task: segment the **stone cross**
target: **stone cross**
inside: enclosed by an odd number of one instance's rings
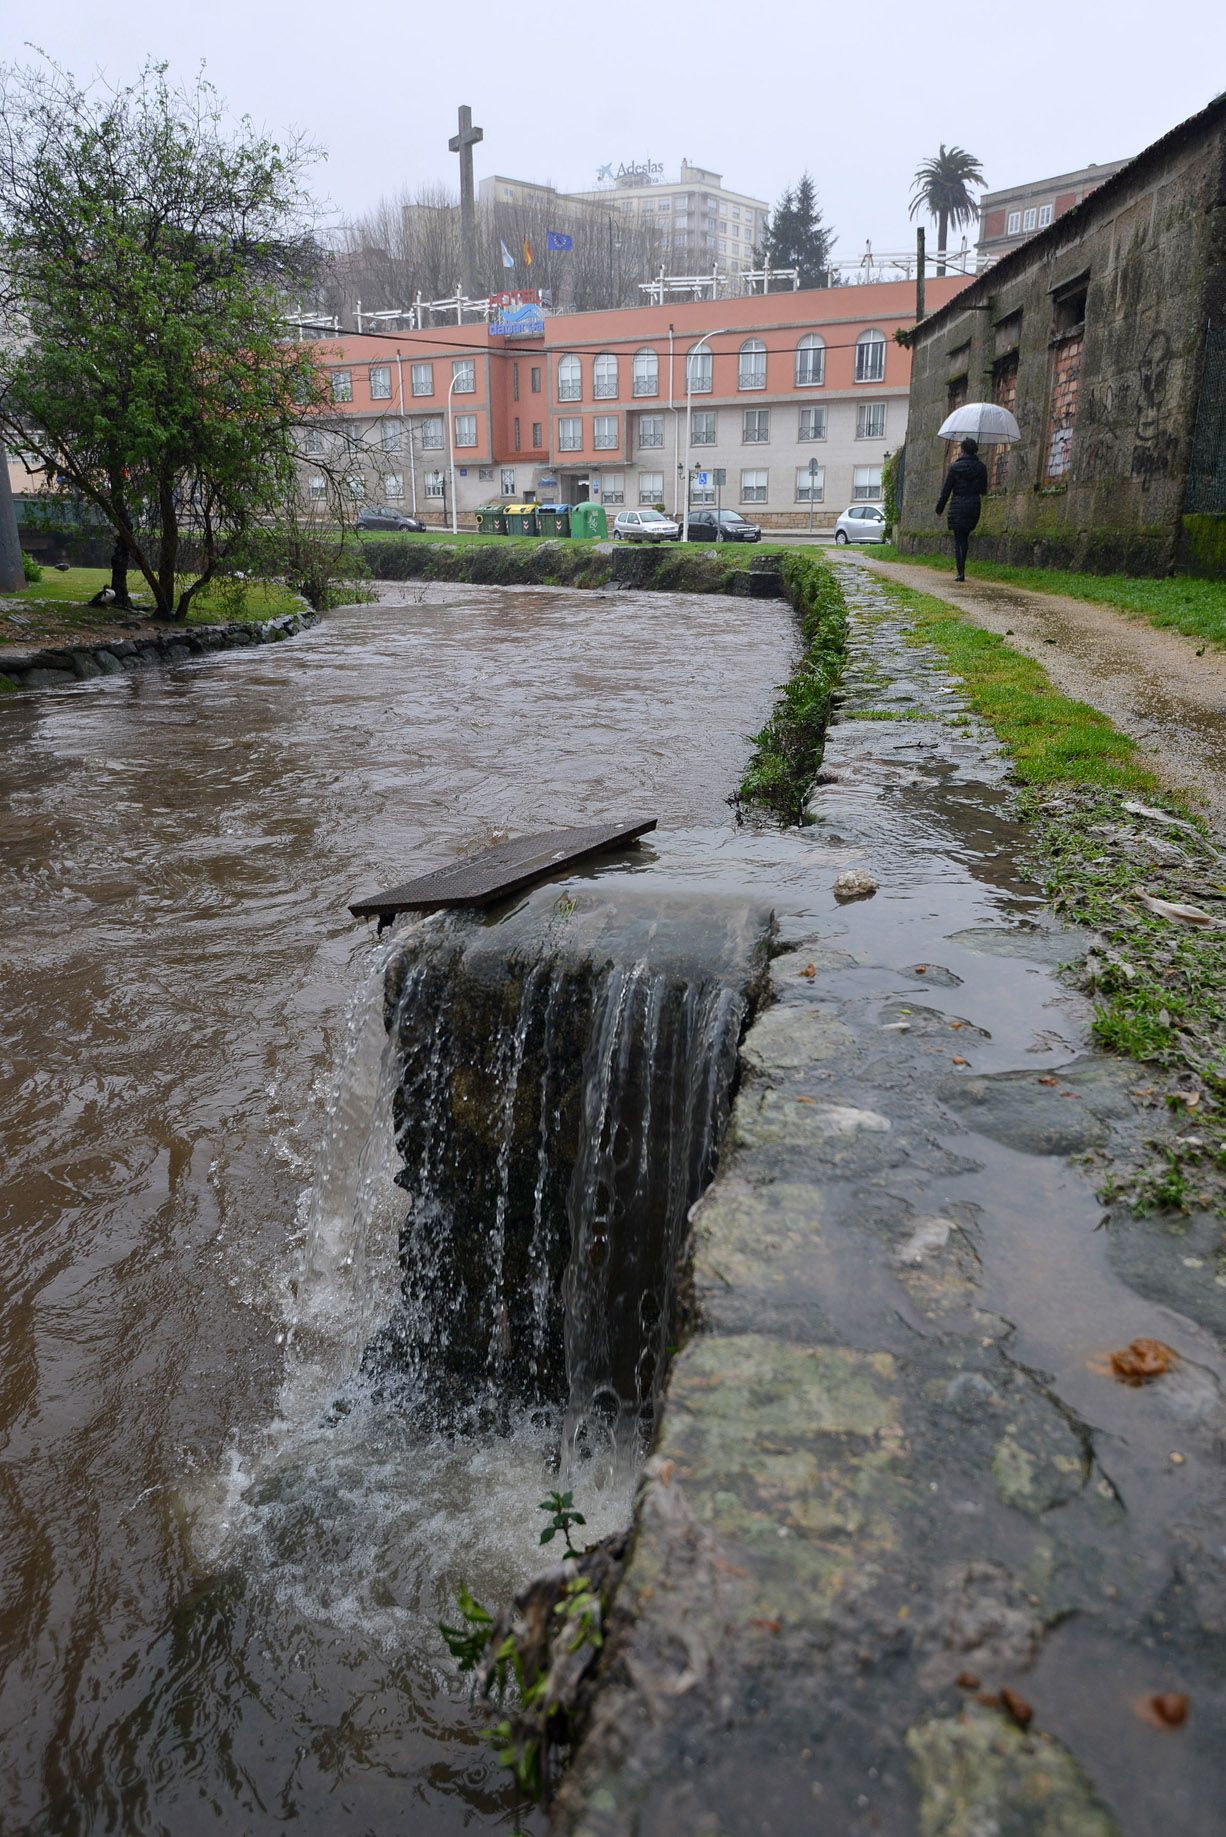
[[[473,126],[471,106],[463,105],[458,110],[458,133],[449,139],[449,149],[459,155],[460,171],[461,227],[464,263],[464,287],[468,294],[474,291],[475,241],[473,158],[472,147],[483,139],[483,129]]]

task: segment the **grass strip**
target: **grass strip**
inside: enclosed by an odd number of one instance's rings
[[[1096,943],[1073,972],[1094,1003],[1093,1033],[1105,1049],[1156,1068],[1153,1102],[1177,1114],[1180,1129],[1149,1144],[1151,1156],[1121,1180],[1110,1175],[1101,1195],[1105,1201],[1125,1192],[1136,1209],[1207,1207],[1226,1214],[1226,938],[1220,929],[1200,928],[1153,913],[1141,895],[1195,907],[1226,922],[1226,865],[1199,818],[1181,799],[1159,789],[1131,742],[1100,713],[1053,690],[1041,667],[939,600],[886,580],[883,585],[908,614],[915,642],[932,646],[965,685],[967,697],[1010,755],[1019,784],[1017,813],[1031,833],[1030,864],[1055,912],[1096,934]],[[1126,802],[1141,802],[1174,818],[1170,824],[1125,809]]]
[[[88,602],[111,578],[110,568],[70,567],[64,570],[44,567],[42,580],[26,584],[21,593],[0,597],[0,642],[45,645],[89,640],[92,632],[113,627],[117,617],[126,617],[113,606],[92,607]],[[194,598],[185,621],[188,626],[236,621],[263,622],[304,608],[302,597],[280,582],[249,581],[241,583],[226,581],[212,584]],[[139,609],[148,612],[146,583],[133,571],[129,576],[129,588]]]
[[[782,554],[781,569],[787,594],[800,619],[805,648],[766,725],[753,738],[754,751],[738,791],[738,803],[769,810],[788,823],[804,821],[805,800],[821,760],[833,699],[843,671],[848,623],[846,603],[836,576],[818,555],[805,550],[789,550]]]
[[[1185,576],[1158,579],[1116,575],[1095,575],[1063,570],[1002,564],[974,558],[973,577],[1108,606],[1162,629],[1173,629],[1202,642],[1226,647],[1226,580],[1199,579]],[[892,546],[884,545],[874,550],[874,558],[922,566],[953,575],[954,561],[946,556],[902,554]]]

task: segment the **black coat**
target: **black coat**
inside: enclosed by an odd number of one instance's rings
[[[982,496],[988,489],[988,477],[985,465],[976,457],[964,454],[958,457],[949,468],[936,509],[937,516],[943,512],[948,500],[949,508],[947,521],[949,529],[968,531],[974,528],[979,520]]]

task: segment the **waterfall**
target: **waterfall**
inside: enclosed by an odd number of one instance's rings
[[[408,1209],[400,1234],[401,1294],[396,1314],[369,1349],[368,1364],[407,1382],[408,1393],[446,1421],[489,1421],[511,1406],[534,1405],[558,1412],[567,1459],[632,1457],[648,1432],[676,1323],[677,1283],[689,1210],[714,1172],[734,1079],[737,1044],[765,962],[771,914],[736,901],[653,898],[619,884],[616,903],[601,882],[588,882],[560,897],[554,888],[531,895],[498,923],[459,914],[408,939],[389,963],[384,1011],[397,1067],[392,1122]]]

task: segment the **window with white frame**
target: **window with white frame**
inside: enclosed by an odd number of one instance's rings
[[[415,362],[411,365],[410,376],[411,394],[415,397],[428,397],[434,394],[433,364],[429,362]]]
[[[1041,205],[1038,209],[1038,227],[1041,229],[1049,226],[1052,220],[1052,205],[1049,203]]]
[[[601,476],[601,499],[607,505],[622,506],[625,502],[625,474],[621,472],[608,472]]]
[[[881,439],[885,436],[886,416],[886,403],[882,401],[857,404],[856,439]]]
[[[664,444],[664,415],[639,415],[638,420],[638,444],[640,448],[662,448]]]
[[[797,387],[816,386],[824,384],[824,370],[825,348],[824,341],[817,333],[810,333],[801,338],[796,349],[795,380]]]
[[[708,393],[712,390],[712,354],[709,348],[705,348],[690,350],[687,356],[687,371],[688,383],[691,394]]]
[[[424,485],[424,494],[427,499],[443,499],[445,491],[445,476],[442,469],[426,471]]]
[[[455,445],[459,448],[475,447],[477,443],[477,416],[473,414],[460,414],[455,417]]]
[[[638,476],[638,501],[640,505],[653,505],[663,499],[663,472],[640,472]]]
[[[372,400],[389,400],[392,394],[390,365],[371,365],[369,371],[369,389]]]
[[[716,488],[710,481],[710,473],[704,474],[708,481],[705,485],[699,482],[699,474],[691,474],[690,501],[692,505],[703,505],[716,503]]]
[[[715,411],[694,411],[692,415],[691,436],[691,444],[695,446],[716,444],[717,415]]]
[[[311,427],[304,430],[304,451],[309,455],[320,455],[323,451],[323,437],[320,429]]]
[[[882,494],[882,466],[857,466],[853,472],[853,500],[879,500]]]
[[[559,449],[565,451],[577,451],[582,449],[582,417],[561,417],[557,423]]]
[[[381,445],[385,452],[399,452],[402,447],[402,423],[397,419],[389,419],[382,422],[380,430]]]
[[[384,497],[388,499],[404,497],[403,476],[394,472],[384,475],[383,484]]]
[[[310,476],[308,483],[309,496],[313,500],[323,500],[327,494],[327,483],[325,478],[320,475]]]
[[[748,503],[764,503],[767,497],[768,477],[768,470],[742,470],[741,475],[741,501]]]
[[[796,469],[796,479],[795,496],[797,502],[808,503],[822,502],[824,498],[824,468],[820,467],[813,473],[807,465]]]
[[[605,353],[597,356],[594,361],[593,372],[593,394],[595,399],[615,399],[618,392],[618,368],[616,354]]]
[[[580,358],[570,355],[559,358],[557,372],[558,401],[577,401],[581,399],[582,374]]]
[[[503,497],[514,497],[516,493],[516,474],[514,468],[501,468],[500,473],[499,491]]]
[[[442,416],[424,418],[421,424],[421,444],[424,449],[442,448],[444,444],[444,428]]]
[[[1022,227],[1024,232],[1033,232],[1037,225],[1037,207],[1031,207],[1024,210]]]
[[[1017,211],[1008,212],[1006,223],[1006,234],[1011,236],[1019,234],[1021,230],[1021,213]]]
[[[769,442],[770,434],[770,410],[766,408],[756,408],[743,411],[742,444],[763,444]]]
[[[827,408],[823,406],[802,407],[799,412],[798,440],[802,442],[823,441],[827,438]]]
[[[593,444],[595,449],[600,450],[616,449],[618,445],[618,417],[614,415],[598,416],[593,417]]]
[[[350,497],[355,500],[361,500],[365,495],[365,482],[361,474],[357,472],[350,472],[345,479],[345,486]]]
[[[658,394],[659,384],[659,367],[657,354],[654,350],[644,349],[635,354],[633,361],[632,378],[632,388],[634,397],[653,397]]]
[[[857,383],[883,381],[885,373],[885,358],[886,344],[884,336],[879,329],[865,330],[857,339],[855,350],[855,379]]]
[[[752,338],[743,342],[740,348],[738,367],[738,389],[743,390],[766,388],[766,346],[760,339]]]
[[[476,392],[476,367],[475,360],[464,360],[453,360],[454,393],[459,394]]]
[[[331,375],[331,391],[333,401],[339,403],[349,403],[353,401],[352,382],[352,374],[350,370],[334,370]]]

